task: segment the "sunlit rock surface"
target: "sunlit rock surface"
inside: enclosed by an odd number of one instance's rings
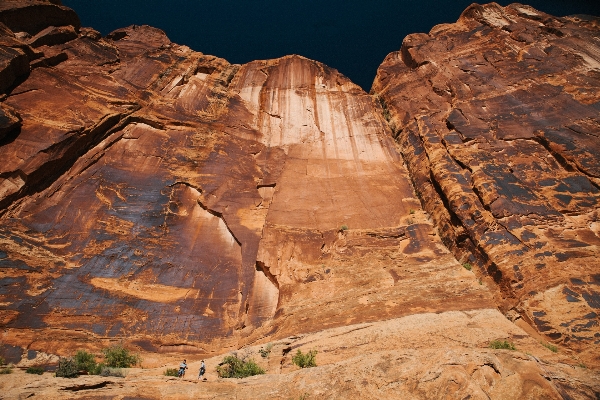
[[[600,391],[596,346],[598,339],[596,237],[597,180],[594,175],[598,82],[594,36],[598,34],[597,20],[553,19],[527,7],[471,6],[456,24],[437,27],[429,34],[412,35],[382,65],[370,96],[334,69],[297,55],[236,65],[170,42],[164,32],[148,26],[130,26],[103,37],[91,28],[81,28],[75,14],[57,2],[14,0],[0,6],[0,142],[0,355],[22,366],[52,362],[83,347],[94,352],[115,341],[142,352],[146,367],[158,367],[180,356],[209,361],[208,386],[179,388],[176,381],[165,381],[160,368],[130,374],[124,385],[92,376],[79,386],[56,382],[32,383],[23,375],[0,383],[10,395],[85,396],[94,388],[96,395],[146,397],[298,397],[307,393],[328,398],[366,397],[403,398],[559,398],[566,395],[584,398]],[[237,350],[260,361],[269,374],[236,383],[217,380],[214,369],[224,353]],[[498,45],[514,34],[545,38],[564,58],[538,59],[519,53],[526,39],[506,48]],[[318,369],[297,371],[290,359],[297,349],[318,349]],[[489,49],[507,64],[498,70],[478,61]],[[514,341],[519,351],[487,349],[490,340]],[[552,340],[562,346],[556,355],[539,343]],[[274,347],[264,360],[257,349],[271,341]],[[35,11],[35,19],[13,19]]]
[[[546,337],[577,350],[589,360],[598,363],[600,288],[600,275],[598,226],[600,171],[600,63],[599,18],[580,16],[555,18],[527,6],[516,4],[503,8],[493,3],[483,6],[471,5],[456,24],[436,26],[429,34],[410,35],[404,40],[401,50],[390,54],[380,67],[372,91],[386,108],[386,114],[426,211],[430,213],[445,243],[458,258],[478,266],[476,272],[495,293],[496,304],[515,318],[521,318]]]

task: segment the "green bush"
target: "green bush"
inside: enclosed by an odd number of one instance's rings
[[[472,267],[471,263],[467,262],[463,263],[462,265],[466,270],[471,271]]]
[[[70,378],[74,378],[78,376],[78,371],[77,364],[73,358],[62,358],[62,356],[59,360],[58,365],[55,376],[58,377]]]
[[[4,365],[5,363],[5,359],[2,357],[0,357],[0,365]]]
[[[75,363],[76,361],[78,371],[85,371],[90,374],[97,374],[97,364],[95,360],[95,356],[85,350],[78,350],[74,357]]]
[[[551,351],[555,353],[558,352],[558,347],[549,343],[540,342],[542,345]]]
[[[493,340],[495,341],[490,342],[489,347],[493,349],[499,349],[516,350],[516,347],[511,343],[507,341]]]
[[[41,375],[45,372],[45,369],[41,367],[31,366],[33,367],[29,367],[26,369],[26,373],[30,374],[34,374]]]
[[[340,227],[340,231],[345,231],[349,229],[347,225],[343,225]]]
[[[316,350],[312,350],[304,354],[299,349],[296,354],[292,358],[293,363],[301,368],[316,367],[316,356],[317,352]]]
[[[107,367],[116,368],[129,368],[135,365],[141,364],[141,359],[139,355],[130,353],[131,352],[120,345],[115,345],[108,348],[102,350],[105,359],[105,363]]]
[[[178,377],[178,369],[176,368],[167,368],[167,369],[164,373],[165,376],[169,376]]]
[[[252,360],[247,361],[240,359],[237,356],[233,355],[231,356],[226,356],[217,368],[218,376],[224,378],[243,378],[256,375],[263,374],[266,372],[261,368]]]

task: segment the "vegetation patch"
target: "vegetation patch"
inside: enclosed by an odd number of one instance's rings
[[[472,266],[471,263],[467,262],[463,263],[462,265],[466,270],[470,271],[472,270]]]
[[[111,376],[114,377],[123,377],[125,376],[121,368],[113,368],[105,366],[102,366],[98,374],[99,375],[105,377]]]
[[[292,358],[293,363],[301,368],[316,367],[316,358],[317,350],[311,350],[304,354],[299,349],[296,354]]]
[[[61,357],[59,360],[55,375],[56,377],[73,378],[78,377],[79,375],[76,361],[72,358],[65,358]]]
[[[30,374],[34,374],[41,375],[45,372],[45,369],[41,367],[35,366],[31,366],[26,369],[26,373]]]
[[[256,364],[254,360],[247,360],[239,359],[236,355],[226,356],[216,369],[220,378],[243,378],[256,375],[265,374],[265,371]]]
[[[558,351],[558,347],[549,343],[540,342],[541,344],[549,350],[555,353],[559,352]]]
[[[266,358],[268,357],[273,347],[273,345],[274,344],[270,343],[265,346],[265,347],[260,349],[259,352],[261,356],[261,357]]]
[[[516,350],[516,347],[512,343],[505,340],[503,341],[497,340],[493,340],[495,341],[490,342],[489,347],[493,349],[501,349],[512,350]]]
[[[12,373],[12,365],[8,365],[4,367],[1,367],[0,370],[0,374],[8,374]],[[0,357],[0,366],[4,365],[5,363],[5,359],[2,357]]]
[[[349,229],[347,225],[343,225],[340,227],[340,231],[345,231]]]
[[[129,350],[120,345],[115,345],[110,347],[109,347],[102,350],[105,359],[105,363],[107,367],[112,368],[130,368],[136,365],[141,364],[141,358],[139,355],[131,353]]]
[[[176,368],[167,368],[164,373],[165,377],[166,376],[178,377],[178,369]]]
[[[73,357],[77,365],[78,371],[84,371],[90,374],[99,374],[100,370],[95,360],[95,356],[85,350],[78,350],[74,357]]]
[[[0,368],[0,375],[5,374],[11,374],[13,368],[11,366],[8,366]]]

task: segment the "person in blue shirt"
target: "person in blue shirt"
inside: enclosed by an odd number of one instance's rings
[[[185,358],[181,364],[180,364],[179,368],[178,377],[183,378],[185,374],[185,370],[188,368],[187,365]]]

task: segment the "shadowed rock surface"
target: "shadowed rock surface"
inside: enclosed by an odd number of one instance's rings
[[[90,377],[80,385],[53,383],[44,388],[23,378],[0,383],[9,394],[81,397],[93,390],[100,396],[165,397],[297,397],[307,393],[328,397],[501,398],[586,398],[600,392],[598,377],[598,277],[596,221],[600,176],[596,176],[598,119],[598,22],[594,19],[556,19],[524,6],[470,6],[457,24],[435,27],[430,34],[412,35],[382,63],[371,96],[329,66],[296,55],[239,65],[171,43],[163,31],[147,26],[130,26],[103,37],[91,28],[80,28],[77,16],[57,1],[12,1],[0,6],[0,126],[0,322],[3,328],[0,354],[23,367],[74,353],[79,347],[94,351],[119,340],[144,354],[145,366],[156,368],[179,353],[208,359],[211,374],[224,353],[242,348],[245,355],[257,357],[260,344],[275,343],[273,356],[261,361],[269,375],[247,379],[248,387],[225,381],[208,382],[208,388],[179,390],[161,377],[162,370],[130,375],[124,388],[110,380]],[[319,349],[319,369],[295,371],[290,350]],[[496,339],[515,341],[520,352],[486,349]],[[561,343],[559,355],[540,345],[539,340]],[[569,367],[585,363],[591,371]]]

